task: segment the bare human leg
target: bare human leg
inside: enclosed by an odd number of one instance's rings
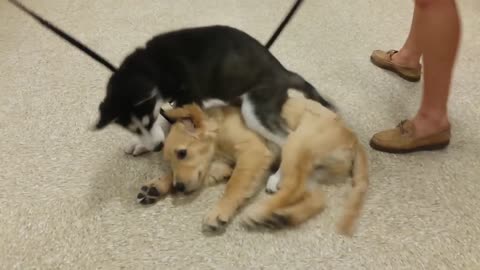
[[[396,53],[392,55],[392,60],[395,64],[412,68],[420,68],[420,59],[422,55],[422,52],[420,48],[419,35],[419,14],[418,9],[415,4],[415,6],[412,20],[409,34],[404,44],[400,50]]]
[[[420,50],[423,51],[424,71],[424,87],[422,100],[420,108],[413,120],[416,132],[415,136],[420,138],[432,135],[450,128],[447,106],[454,66],[459,44],[461,27],[458,11],[454,0],[416,0],[415,4],[418,15],[418,26]]]
[[[410,120],[404,121],[394,129],[383,131],[374,135],[370,142],[371,147],[380,151],[394,153],[405,153],[423,150],[435,150],[445,148],[450,142],[450,125],[448,115],[448,101],[455,62],[459,46],[461,30],[461,24],[455,0],[415,0],[415,11],[413,27],[405,46],[418,48],[423,53],[424,75],[423,95],[420,107],[416,115]]]

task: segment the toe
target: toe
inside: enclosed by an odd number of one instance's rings
[[[267,194],[273,194],[276,192],[274,190],[270,188],[266,188],[265,191]]]
[[[141,193],[138,193],[137,196],[137,201],[141,202],[141,201],[145,199],[146,195],[145,197],[145,194]]]
[[[143,186],[139,189],[141,190],[140,193],[137,194],[137,202],[144,205],[151,204],[155,203],[160,195],[161,195],[157,188],[153,187]]]
[[[137,202],[143,205],[147,205],[155,203],[157,201],[153,198],[151,198],[147,196],[143,193],[138,193],[137,198]]]
[[[156,187],[150,187],[150,188],[147,193],[148,196],[157,197],[161,196],[160,195],[160,193]]]
[[[224,220],[219,217],[217,217],[217,222],[221,227],[222,225],[222,227],[227,225],[228,221]]]
[[[281,228],[288,226],[290,224],[290,220],[288,216],[283,215],[275,213],[273,213],[271,218],[278,227],[283,227]]]

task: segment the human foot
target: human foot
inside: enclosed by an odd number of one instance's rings
[[[440,133],[450,129],[450,124],[447,117],[430,116],[423,114],[419,113],[411,120],[414,126],[415,132],[415,137],[420,139]]]
[[[394,56],[398,54],[399,52],[395,50],[384,51],[380,50],[374,50],[370,58],[372,63],[381,68],[392,71],[401,77],[409,81],[416,82],[420,80],[421,76],[421,67],[419,63],[418,66],[413,67],[406,65],[400,64],[400,60],[395,61],[393,60]]]
[[[370,141],[370,146],[376,150],[389,153],[409,153],[418,151],[439,150],[448,146],[450,141],[451,134],[449,125],[446,127],[442,127],[438,126],[434,128],[432,124],[425,125],[415,120],[415,122],[411,120],[404,120],[395,128],[379,132],[374,135]]]
[[[421,55],[409,51],[405,49],[401,49],[397,52],[392,54],[391,59],[394,64],[404,67],[416,70],[421,70],[420,57]]]

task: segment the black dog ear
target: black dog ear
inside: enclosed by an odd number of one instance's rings
[[[99,130],[104,128],[108,125],[113,121],[114,121],[117,116],[111,108],[104,101],[100,104],[99,109],[99,114],[100,112],[99,118],[96,123],[92,128],[94,130]]]

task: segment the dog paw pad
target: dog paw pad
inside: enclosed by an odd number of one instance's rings
[[[290,218],[287,216],[275,213],[273,213],[269,219],[266,221],[272,224],[275,228],[283,228],[290,225]]]
[[[160,196],[160,192],[156,189],[158,188],[152,187],[147,191],[147,195],[153,197],[158,197]]]
[[[146,205],[155,203],[161,195],[157,188],[156,188],[152,186],[151,187],[147,186],[142,186],[140,190],[140,193],[137,194],[137,201],[141,204]]]

